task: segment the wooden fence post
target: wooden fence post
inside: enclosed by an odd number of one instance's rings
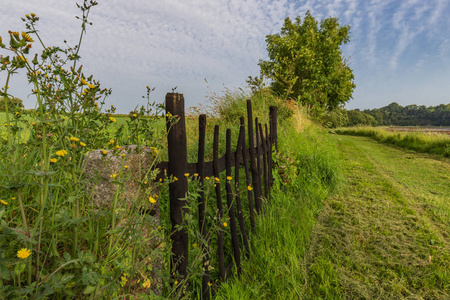
[[[171,273],[175,273],[174,279],[180,283],[181,292],[183,295],[188,284],[182,284],[186,278],[188,261],[188,233],[183,229],[181,230],[177,227],[183,225],[183,214],[187,213],[185,206],[185,200],[180,200],[187,197],[188,188],[187,179],[184,175],[187,171],[187,151],[184,100],[183,94],[173,93],[167,93],[165,101],[167,114],[168,148],[168,175],[173,177],[174,181],[169,184],[170,196],[170,217],[172,225],[172,234]],[[174,124],[170,122],[171,116],[176,116],[179,120]]]
[[[261,213],[261,200],[260,177],[256,159],[257,154],[255,147],[253,125],[253,118],[251,100],[247,100],[248,130],[250,161],[252,180],[253,189],[255,202],[256,212]]]
[[[209,265],[210,261],[209,252],[209,239],[207,235],[205,209],[206,211],[205,198],[205,194],[203,189],[204,183],[204,165],[205,149],[206,127],[206,114],[199,115],[199,131],[198,158],[197,165],[199,185],[201,188],[199,192],[198,205],[199,223],[199,227],[201,235],[203,239],[204,244],[202,245],[203,261],[203,271],[204,273],[202,277],[202,296],[204,300],[210,299],[211,290],[210,285],[210,276]]]

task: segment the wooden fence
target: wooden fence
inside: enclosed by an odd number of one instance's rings
[[[249,149],[246,147],[245,126],[245,119],[243,115],[240,119],[240,128],[236,151],[231,152],[231,129],[226,129],[226,154],[219,158],[219,126],[215,126],[214,130],[213,151],[213,161],[205,162],[205,149],[206,115],[199,115],[199,127],[198,158],[197,163],[187,163],[187,147],[184,102],[183,94],[169,93],[166,96],[166,114],[178,117],[178,121],[174,125],[167,121],[168,139],[168,161],[159,163],[156,167],[162,170],[167,170],[167,176],[178,179],[169,184],[170,204],[170,217],[172,225],[171,238],[172,242],[171,271],[184,293],[188,287],[185,281],[187,274],[189,241],[188,234],[185,230],[179,230],[183,224],[183,215],[187,213],[185,200],[188,192],[188,179],[185,174],[198,174],[199,186],[203,186],[205,177],[219,178],[221,172],[226,171],[226,210],[223,206],[220,181],[215,181],[215,188],[218,216],[218,226],[223,229],[223,222],[224,213],[228,213],[234,262],[239,275],[242,251],[248,256],[250,252],[247,230],[244,223],[243,207],[239,190],[239,174],[240,166],[244,165],[246,177],[247,195],[251,230],[255,228],[254,211],[261,214],[263,197],[270,200],[270,187],[272,183],[272,147],[278,151],[277,140],[277,106],[270,107],[270,136],[266,124],[262,125],[257,118],[253,119],[251,101],[247,100],[247,128]],[[203,247],[203,268],[202,291],[203,299],[209,299],[211,292],[209,265],[211,252],[207,243]],[[219,276],[221,280],[225,280],[227,276],[227,270],[231,270],[230,266],[226,267],[225,262],[224,239],[222,230],[217,230],[217,248]],[[202,238],[206,241],[210,241],[205,214],[205,196],[202,188],[198,200],[199,227]],[[239,242],[239,233],[243,242],[243,249]],[[236,189],[233,195],[232,179]],[[234,176],[232,176],[232,167],[235,167]]]

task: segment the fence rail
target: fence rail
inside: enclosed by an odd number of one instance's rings
[[[166,176],[179,179],[169,183],[170,205],[170,218],[172,225],[171,237],[172,241],[171,266],[171,271],[174,276],[174,281],[178,281],[181,294],[186,292],[188,287],[185,281],[187,274],[189,241],[188,234],[185,230],[179,230],[183,224],[183,215],[188,213],[184,200],[188,192],[188,180],[185,174],[198,174],[199,186],[203,186],[205,177],[219,178],[220,174],[225,171],[227,178],[233,177],[234,181],[235,193],[233,193],[233,184],[230,179],[225,181],[226,195],[226,206],[224,210],[220,181],[215,182],[215,189],[218,221],[223,219],[224,213],[228,214],[230,225],[233,259],[238,274],[240,274],[242,250],[248,257],[250,250],[243,212],[242,198],[238,188],[240,183],[239,173],[240,167],[244,165],[246,185],[252,187],[247,189],[247,196],[251,230],[255,230],[254,209],[258,213],[262,213],[262,198],[270,199],[270,187],[272,183],[272,148],[278,150],[277,139],[277,107],[270,107],[270,135],[267,124],[262,125],[257,118],[253,119],[251,100],[247,100],[247,132],[249,148],[246,147],[245,121],[244,115],[240,119],[240,127],[236,150],[231,152],[231,129],[226,129],[226,153],[219,158],[219,125],[214,126],[213,160],[205,163],[206,115],[199,115],[199,124],[198,159],[197,163],[187,163],[186,126],[185,122],[184,99],[183,94],[169,93],[166,96],[166,114],[178,117],[178,121],[173,124],[167,121],[168,141],[168,161],[161,162],[155,167],[160,169],[157,180]],[[198,199],[199,228],[202,237],[207,243],[202,246],[204,272],[202,282],[202,291],[203,299],[209,299],[211,294],[209,267],[211,251],[209,247],[209,241],[211,237],[207,232],[207,224],[205,216],[205,195],[201,188]],[[223,225],[220,221],[218,225],[221,230],[217,230],[217,251],[219,275],[221,280],[225,280],[230,269],[225,266],[225,255],[223,231]],[[243,242],[243,249],[241,249],[239,233]],[[234,178],[232,174],[233,166],[235,169]]]

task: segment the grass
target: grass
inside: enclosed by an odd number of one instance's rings
[[[450,235],[450,191],[448,187],[450,168],[448,160],[437,160],[424,154],[421,155],[377,144],[366,139],[338,136],[339,148],[346,162],[345,174],[348,179],[348,186],[341,193],[329,198],[312,232],[311,245],[307,256],[308,284],[306,298],[339,299],[448,299],[450,295],[450,246],[448,242]]]
[[[371,127],[354,127],[352,128],[339,128],[333,131],[336,133],[346,135],[365,136],[370,137],[380,142],[398,146],[401,147],[419,152],[441,155],[445,157],[450,157],[450,136],[442,133],[414,132],[396,132],[388,131],[383,128]]]
[[[272,200],[264,208],[263,214],[257,218],[257,228],[251,239],[251,254],[249,260],[244,262],[241,276],[233,278],[222,284],[217,293],[216,299],[303,299],[306,295],[307,275],[305,269],[305,254],[307,253],[315,218],[320,211],[325,199],[339,184],[341,178],[339,165],[333,142],[326,138],[324,132],[314,127],[305,120],[305,116],[297,114],[280,129],[280,156],[278,160],[279,167],[274,188],[272,192]],[[301,127],[302,131],[294,130]],[[301,124],[296,123],[301,120]]]

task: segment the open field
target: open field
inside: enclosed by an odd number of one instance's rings
[[[445,134],[450,135],[450,127],[423,127],[419,126],[415,127],[407,126],[393,126],[389,127],[381,127],[384,128],[388,131],[401,132],[413,132],[430,133],[434,133]]]
[[[397,146],[419,152],[441,155],[445,157],[450,157],[450,135],[445,134],[447,128],[436,128],[428,131],[425,128],[421,131],[412,131],[411,127],[390,127],[351,127],[347,128],[338,128],[332,132],[344,135],[363,136],[370,137],[380,142]],[[400,128],[396,132],[395,128]]]

